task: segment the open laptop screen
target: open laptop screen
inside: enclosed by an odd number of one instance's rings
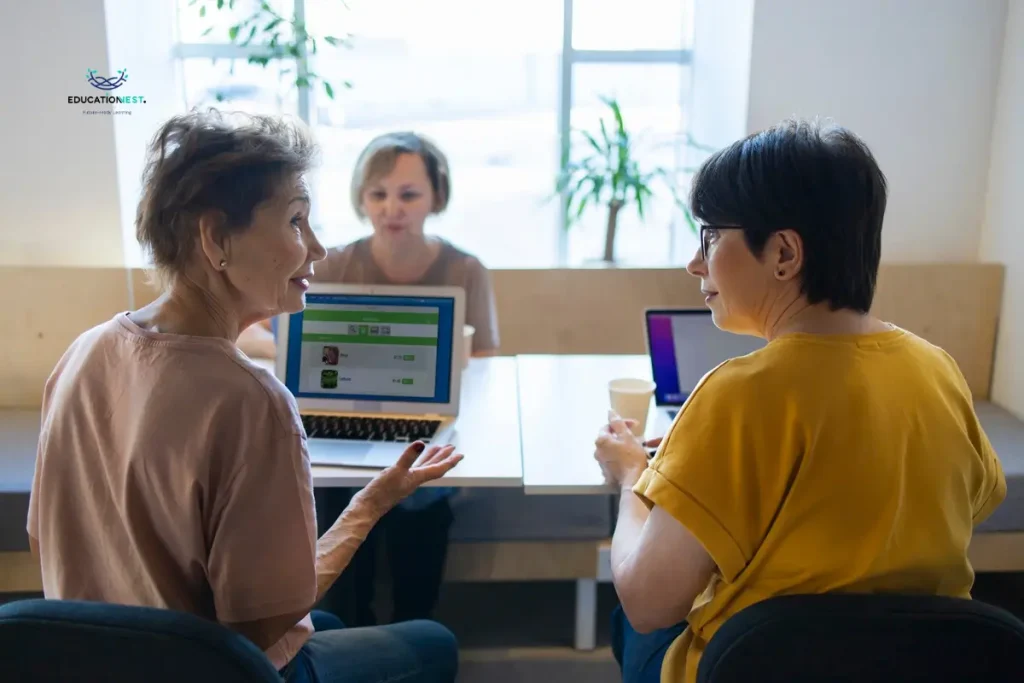
[[[683,404],[702,377],[721,363],[731,358],[744,355],[763,347],[765,343],[764,339],[725,332],[715,327],[710,310],[678,310],[650,310],[646,312],[646,324],[653,379],[656,384],[655,398],[658,406],[678,406]]]
[[[285,384],[296,397],[401,402],[446,403],[450,402],[455,299],[447,297],[391,296],[376,294],[342,294],[308,293],[306,310],[289,316],[289,324]]]

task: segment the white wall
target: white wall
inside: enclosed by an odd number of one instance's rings
[[[762,129],[790,115],[830,117],[857,133],[870,145],[891,185],[883,237],[883,259],[888,262],[973,261],[978,257],[998,69],[1007,0],[761,0],[755,4],[748,116],[749,131]]]
[[[112,116],[82,115],[83,105],[68,105],[68,96],[100,93],[85,82],[87,69],[92,68],[106,75],[108,70],[103,0],[5,0],[0,7],[0,63],[6,65],[7,76],[0,117],[0,147],[4,156],[0,168],[0,265],[118,265],[122,263],[122,239]]]
[[[693,76],[690,130],[698,142],[707,145],[722,147],[747,134],[748,97],[750,80],[751,46],[755,0],[694,0],[694,15]]]
[[[172,53],[174,40],[175,4],[168,0],[105,0],[109,58],[114,70],[128,67],[133,94],[146,95],[145,106],[132,106],[132,115],[114,117],[114,135],[123,241],[126,265],[143,266],[145,261],[135,237],[134,221],[141,190],[141,175],[144,167],[146,147],[160,127],[168,118],[181,111],[181,97],[176,88],[178,80]]]
[[[1006,26],[991,151],[985,221],[981,242],[981,259],[1001,262],[1006,265],[1006,276],[994,374],[992,395],[994,400],[1024,419],[1024,208],[1020,202],[1024,193],[1024,0],[1012,0]]]

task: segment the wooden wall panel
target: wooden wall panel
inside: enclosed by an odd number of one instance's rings
[[[503,355],[527,353],[602,354],[644,353],[643,310],[647,307],[704,307],[698,281],[681,268],[645,269],[597,269],[503,270],[493,271]],[[157,293],[142,270],[70,268],[0,268],[0,287],[5,305],[0,306],[0,381],[0,407],[38,407],[46,377],[70,342],[82,331],[129,307],[129,276],[135,308],[152,301]],[[956,359],[977,399],[988,399],[1003,284],[1003,266],[995,264],[884,264],[881,268],[874,309],[877,314],[945,348]]]
[[[4,267],[0,270],[0,398],[0,407],[35,407],[40,405],[45,382],[55,365],[72,341],[82,332],[113,317],[117,312],[126,310],[128,306],[126,270],[118,268],[42,268]]]
[[[1003,293],[1004,267],[998,264],[917,264],[913,265],[882,265],[873,312],[883,319],[899,325],[944,349],[956,360],[975,398],[988,400],[990,394],[998,325]]]
[[[704,307],[698,280],[681,269],[617,269],[507,270],[494,272],[502,354],[549,353],[555,354],[644,353],[643,310],[647,307]],[[882,264],[873,309],[874,313],[946,349],[958,362],[976,398],[988,398],[1003,280],[1003,266],[996,264]]]
[[[136,308],[140,308],[152,302],[160,294],[160,290],[154,279],[148,271],[140,269],[132,269],[131,274],[133,306]]]
[[[494,271],[493,276],[499,319],[502,354],[541,353],[589,354],[610,353],[645,353],[643,312],[646,307],[704,307],[704,298],[700,293],[699,281],[680,269],[560,269],[556,270],[516,270]]]

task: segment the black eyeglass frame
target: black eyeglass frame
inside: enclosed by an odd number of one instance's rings
[[[734,225],[712,225],[700,224],[698,226],[700,243],[702,260],[707,263],[708,251],[708,246],[706,234],[710,230],[734,230],[738,229],[743,230],[742,226]]]

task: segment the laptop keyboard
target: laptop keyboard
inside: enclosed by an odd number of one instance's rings
[[[308,438],[313,438],[370,441],[409,442],[419,440],[429,442],[441,424],[440,420],[318,415],[302,415],[302,421]]]

